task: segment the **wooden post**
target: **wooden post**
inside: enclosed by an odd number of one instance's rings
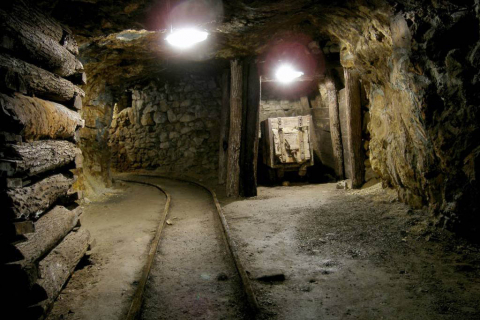
[[[249,197],[257,196],[257,172],[259,123],[260,86],[260,79],[255,61],[253,60],[244,65],[245,71],[245,75],[243,84],[244,88],[245,98],[243,105],[245,110],[244,115],[244,131],[242,137],[241,173],[242,179],[241,189],[244,196]]]
[[[350,160],[351,172],[352,188],[360,188],[363,183],[363,172],[362,145],[361,97],[360,92],[360,86],[358,73],[352,70],[344,69],[345,81],[346,114],[347,125],[348,145],[350,152]]]
[[[231,60],[231,91],[230,98],[230,124],[228,148],[226,183],[226,195],[229,197],[239,197],[240,175],[240,153],[241,139],[242,117],[242,74],[243,76],[241,60]]]
[[[340,125],[340,120],[338,100],[337,93],[334,80],[330,72],[328,72],[325,81],[327,92],[327,96],[329,108],[329,114],[330,130],[333,149],[335,160],[335,168],[336,174],[338,179],[343,180],[344,178],[344,158],[342,141]]]
[[[227,170],[228,145],[229,133],[229,124],[230,102],[230,74],[229,70],[225,70],[222,76],[222,102],[220,124],[219,154],[218,181],[219,184],[224,184],[225,182]]]

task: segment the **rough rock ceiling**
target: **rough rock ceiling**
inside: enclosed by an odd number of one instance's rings
[[[68,25],[73,29],[80,44],[92,43],[92,40],[100,45],[106,45],[113,49],[139,47],[149,44],[149,46],[139,50],[141,54],[160,52],[165,55],[169,50],[162,41],[168,28],[188,24],[194,24],[211,32],[210,40],[206,44],[207,48],[200,48],[194,51],[203,53],[198,59],[209,57],[228,57],[258,53],[273,40],[280,40],[284,32],[294,32],[319,40],[329,38],[318,28],[323,20],[343,7],[352,7],[343,1],[314,1],[310,0],[280,1],[247,1],[193,0],[174,1],[170,0],[86,0],[52,1],[41,0],[35,3]],[[125,30],[150,31],[136,34]]]
[[[112,73],[118,73],[118,69],[122,69],[123,81],[130,79],[134,80],[147,71],[160,71],[171,68],[178,61],[204,61],[227,59],[240,56],[257,55],[263,53],[270,47],[286,41],[302,42],[306,47],[311,40],[326,42],[330,37],[319,27],[324,19],[346,4],[342,1],[313,1],[309,0],[281,1],[269,1],[171,0],[84,0],[54,1],[40,0],[35,3],[74,30],[82,58],[90,77],[100,74],[111,74],[113,79],[119,78]],[[182,26],[186,24],[194,24],[209,31],[210,35],[207,41],[196,46],[194,50],[180,52],[167,45],[164,39],[170,27]]]
[[[407,0],[398,1],[374,0],[342,0],[332,1],[298,0],[268,1],[235,0],[231,1],[209,0],[78,0],[61,1],[40,0],[35,3],[71,28],[75,32],[77,40],[81,46],[81,58],[85,64],[90,77],[100,74],[110,75],[111,81],[121,75],[121,81],[135,80],[146,73],[158,72],[169,69],[179,61],[206,61],[228,59],[245,56],[261,56],[269,53],[271,48],[286,42],[295,42],[307,47],[311,40],[319,42],[322,48],[329,40],[338,43],[345,39],[354,38],[372,26],[372,36],[381,39],[390,39],[384,30],[388,28],[390,15],[393,9],[397,10],[418,5],[423,1]],[[182,52],[174,50],[165,43],[166,34],[171,26],[181,26],[185,24],[193,24],[210,31],[209,40],[196,46],[194,50]],[[389,46],[385,42],[382,46]]]

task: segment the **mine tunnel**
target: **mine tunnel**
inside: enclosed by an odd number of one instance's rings
[[[480,319],[480,245],[479,186],[480,2],[476,0],[282,0],[278,1],[222,0],[3,0],[0,5],[0,223],[2,319]]]

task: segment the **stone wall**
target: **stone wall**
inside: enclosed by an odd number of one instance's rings
[[[132,97],[131,106],[122,110],[117,106],[114,111],[110,132],[109,142],[112,158],[112,169],[119,171],[125,171],[135,169],[157,169],[163,172],[174,172],[178,174],[190,171],[200,173],[214,172],[218,165],[218,153],[219,123],[221,99],[221,90],[214,76],[187,75],[167,81],[156,80],[144,85],[136,85],[128,90]]]
[[[110,187],[112,183],[110,168],[110,160],[111,154],[108,147],[108,143],[109,127],[112,120],[112,113],[114,102],[114,96],[111,90],[107,85],[105,79],[99,76],[90,78],[86,88],[86,92],[85,105],[81,113],[85,121],[85,127],[80,130],[80,144],[84,157],[84,169],[82,175],[79,176],[79,182],[76,188],[84,190],[87,197],[94,200],[97,195],[102,193],[105,187]]]
[[[454,229],[462,229],[475,237],[480,227],[478,171],[480,154],[478,141],[479,105],[478,85],[480,60],[479,27],[479,3],[471,6],[452,1],[446,1],[427,7],[408,1],[394,9],[385,4],[371,8],[357,6],[350,16],[332,15],[330,24],[324,26],[325,30],[341,43],[341,62],[344,67],[359,70],[370,102],[370,119],[369,130],[371,137],[369,145],[369,159],[373,168],[381,175],[385,183],[397,188],[400,199],[417,208],[427,206],[435,217],[438,224]]]

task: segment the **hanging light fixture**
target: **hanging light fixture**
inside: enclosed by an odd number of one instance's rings
[[[304,73],[300,71],[295,70],[291,65],[281,65],[277,70],[275,74],[276,77],[278,81],[285,83],[289,83],[293,81],[295,79],[300,77],[305,74]]]
[[[184,49],[190,48],[194,45],[207,39],[208,35],[208,32],[199,30],[194,28],[181,28],[183,29],[174,30],[167,36],[166,41],[173,46],[177,48]]]

